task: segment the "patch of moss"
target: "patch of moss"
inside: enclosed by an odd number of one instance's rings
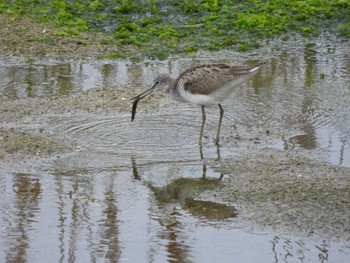
[[[0,5],[0,13],[30,16],[43,22],[57,27],[55,34],[64,37],[74,37],[84,30],[104,31],[108,36],[102,40],[102,44],[107,45],[132,46],[146,51],[142,56],[154,56],[157,52],[160,58],[171,53],[186,53],[201,49],[217,50],[229,47],[241,51],[251,50],[259,46],[259,39],[264,39],[286,34],[290,32],[297,32],[304,36],[312,36],[325,29],[332,30],[340,27],[340,33],[345,37],[350,37],[348,20],[350,7],[349,0],[310,0],[306,1],[278,0],[249,0],[245,1],[213,0],[151,1],[131,0],[115,0],[76,1],[60,0],[51,1],[31,0],[4,0]],[[164,51],[148,51],[156,45]],[[179,48],[168,48],[175,45]]]
[[[340,27],[340,31],[342,35],[348,38],[350,38],[350,22]]]

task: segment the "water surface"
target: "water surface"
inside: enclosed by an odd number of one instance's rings
[[[345,262],[350,258],[349,235],[337,240],[326,236],[286,233],[283,229],[271,231],[253,224],[249,225],[240,223],[240,212],[233,203],[223,204],[215,201],[215,195],[233,174],[221,174],[218,169],[222,160],[248,155],[259,149],[268,148],[302,154],[313,160],[338,167],[350,168],[350,52],[348,43],[333,41],[326,35],[310,43],[299,43],[298,47],[260,57],[252,55],[250,59],[238,54],[209,56],[193,59],[175,59],[163,62],[132,63],[127,61],[15,61],[4,57],[0,63],[0,87],[1,101],[29,101],[36,98],[68,97],[93,90],[121,89],[136,94],[149,87],[157,73],[169,73],[176,76],[186,68],[202,62],[253,63],[263,59],[267,62],[255,77],[239,88],[223,105],[225,112],[222,127],[221,145],[217,148],[214,143],[219,111],[217,107],[208,108],[202,148],[197,145],[201,119],[199,107],[173,102],[164,97],[140,103],[135,122],[131,123],[129,109],[106,113],[99,111],[88,112],[78,110],[59,114],[48,111],[27,121],[1,122],[2,126],[30,132],[42,128],[44,134],[74,141],[79,145],[79,150],[66,154],[36,159],[18,160],[18,168],[4,163],[0,176],[1,209],[0,226],[0,257],[6,262],[209,262],[217,261],[224,262],[254,262],[258,257],[260,262]],[[200,193],[213,191],[212,198],[208,201],[197,198]],[[146,103],[156,104],[153,108]]]

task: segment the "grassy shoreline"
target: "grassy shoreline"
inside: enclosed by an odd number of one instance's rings
[[[215,51],[226,49],[243,52],[253,50],[262,46],[265,40],[281,36],[287,38],[295,33],[306,37],[315,36],[324,30],[335,32],[339,37],[350,38],[350,1],[344,0],[319,0],[297,1],[284,0],[274,1],[248,0],[250,1],[186,0],[181,1],[159,0],[142,1],[138,0],[127,0],[109,1],[105,0],[85,1],[70,1],[66,0],[44,1],[37,0],[33,1],[5,0],[0,6],[0,15],[5,24],[14,26],[7,33],[14,31],[18,36],[39,27],[41,30],[22,40],[6,38],[1,41],[1,45],[6,46],[8,50],[29,44],[49,47],[68,46],[69,51],[62,50],[52,51],[43,49],[39,55],[47,55],[47,53],[74,53],[74,49],[88,50],[100,58],[130,58],[136,60],[141,60],[145,58],[156,59],[164,59],[171,55],[180,55],[192,53],[201,50]]]

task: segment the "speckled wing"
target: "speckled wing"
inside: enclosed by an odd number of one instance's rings
[[[251,73],[252,69],[259,67],[259,65],[249,66],[232,66],[224,64],[211,64],[209,65],[203,65],[196,67],[190,69],[182,73],[178,80],[182,79],[185,90],[194,94],[202,94],[207,95],[215,91],[224,85],[233,80],[243,77],[247,74]]]

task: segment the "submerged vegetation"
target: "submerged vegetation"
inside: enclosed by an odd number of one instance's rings
[[[24,15],[56,28],[54,32],[56,36],[68,37],[77,36],[84,31],[105,32],[100,41],[101,45],[115,45],[119,47],[132,47],[138,49],[143,56],[163,58],[172,53],[186,53],[196,51],[200,49],[217,50],[228,47],[242,51],[248,50],[260,46],[264,39],[279,36],[287,36],[292,32],[300,33],[305,36],[316,35],[323,29],[334,30],[345,37],[350,37],[350,0],[307,0],[303,1],[281,0],[219,0],[183,0],[179,1],[165,0],[97,0],[91,1],[55,0],[51,1],[35,0],[4,0],[0,5],[0,12],[14,17]],[[131,56],[126,53],[119,56]],[[105,53],[102,57],[109,57]],[[112,57],[117,53],[113,52]]]

